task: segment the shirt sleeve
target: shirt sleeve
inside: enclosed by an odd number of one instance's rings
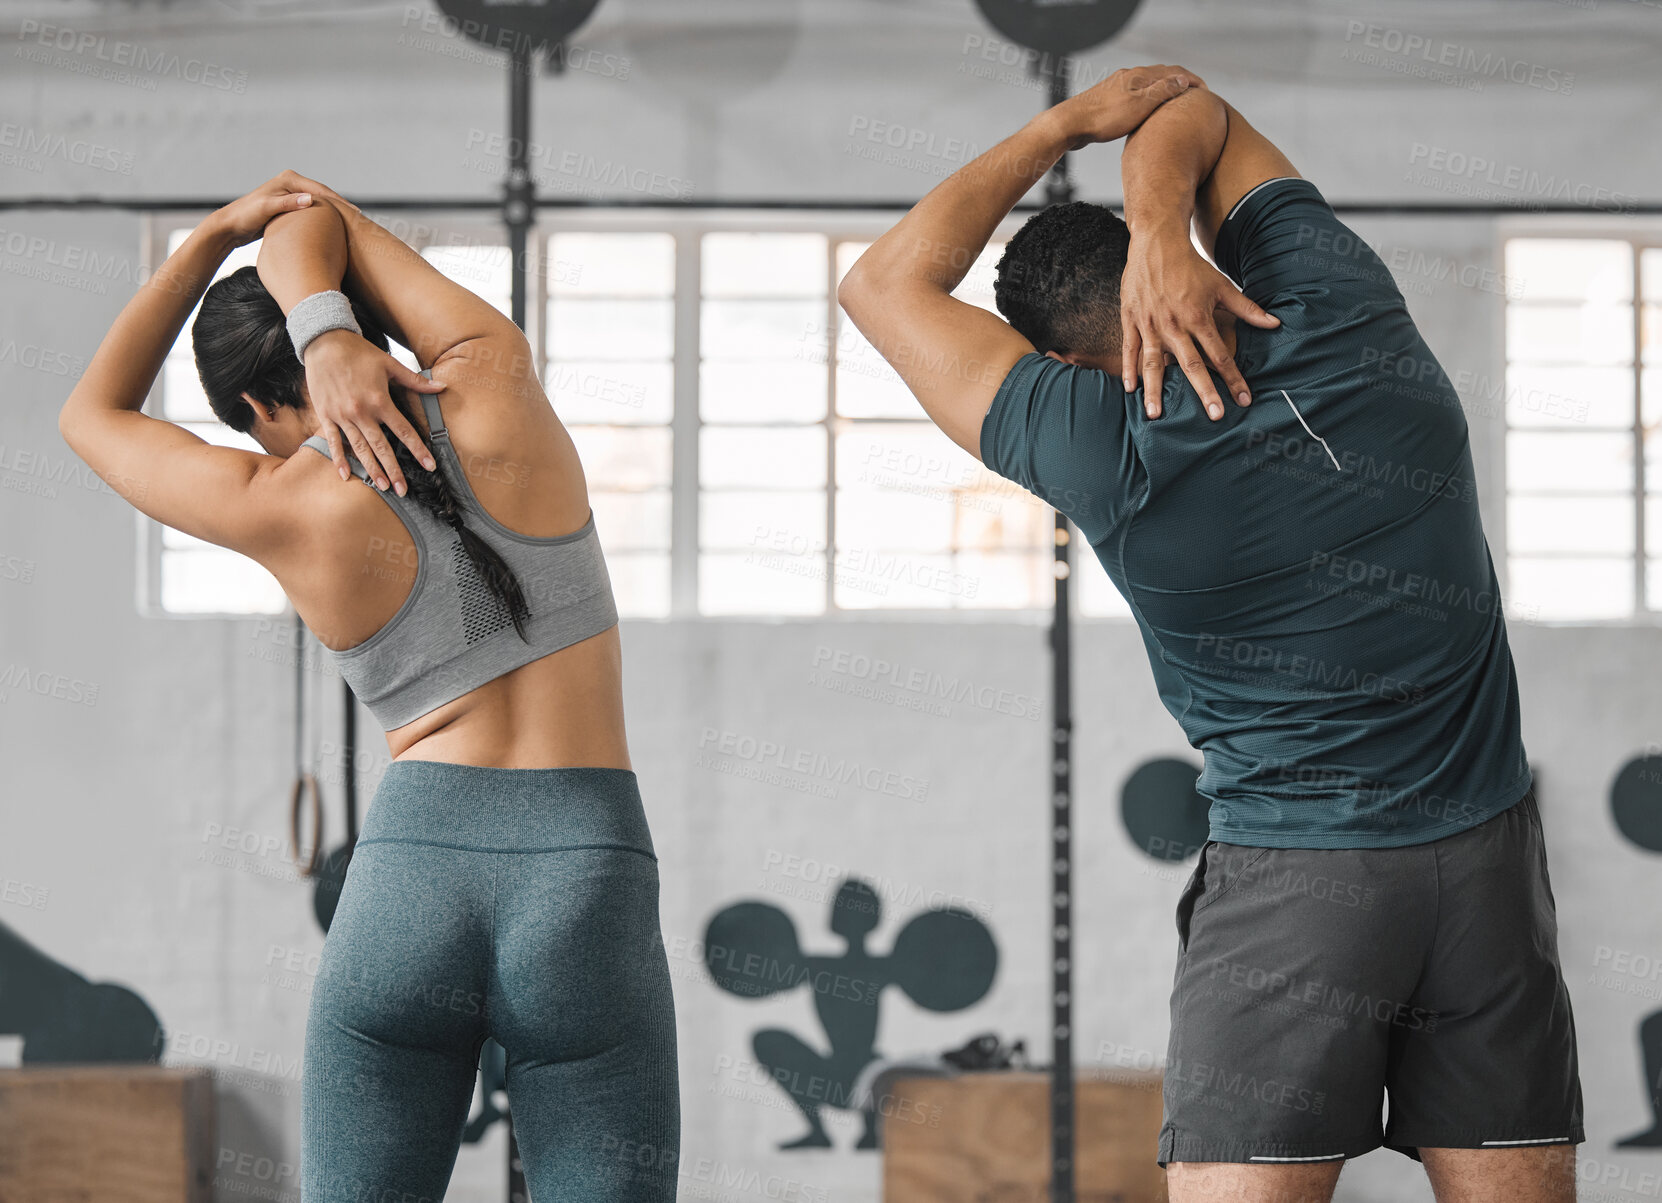
[[[1252,300],[1267,308],[1279,299],[1301,294],[1320,297],[1327,312],[1362,303],[1405,305],[1402,295],[1384,262],[1365,241],[1341,221],[1316,187],[1308,179],[1276,178],[1259,185],[1240,200],[1224,220],[1215,243],[1215,262]]]
[[[1037,353],[1029,353],[1018,360],[1002,383],[983,422],[979,438],[982,461],[989,469],[1015,482],[1069,518],[1093,545],[1102,539],[1126,513],[1142,471],[1129,425],[1124,385],[1110,373],[1069,365]]]

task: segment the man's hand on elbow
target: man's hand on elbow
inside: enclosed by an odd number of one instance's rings
[[[1168,352],[1188,378],[1213,421],[1224,417],[1223,403],[1208,371],[1208,364],[1223,378],[1227,390],[1240,406],[1250,404],[1250,391],[1220,333],[1220,319],[1227,325],[1231,315],[1263,328],[1275,328],[1280,322],[1249,299],[1195,251],[1185,232],[1169,228],[1133,235],[1121,284],[1122,370],[1126,391],[1133,391],[1140,374],[1145,394],[1145,411],[1150,418],[1160,417],[1164,361]]]

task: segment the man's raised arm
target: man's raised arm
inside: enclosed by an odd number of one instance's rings
[[[1008,371],[1034,346],[999,317],[950,296],[983,249],[998,224],[1064,153],[1091,143],[1117,139],[1137,128],[1157,107],[1201,82],[1180,67],[1159,66],[1118,71],[1091,89],[1052,108],[939,184],[855,263],[839,286],[838,300],[860,331],[896,370],[934,422],[961,447],[978,458],[980,425]]]

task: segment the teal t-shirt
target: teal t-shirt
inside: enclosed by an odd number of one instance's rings
[[[1274,331],[1239,324],[1236,361],[1252,390],[1254,402],[1212,423],[1181,371],[1167,369],[1161,419],[1146,419],[1140,389],[1128,395],[1117,376],[1031,354],[1016,363],[992,402],[979,438],[985,464],[1067,514],[1090,544],[1139,624],[1161,699],[1205,758],[1197,789],[1209,802],[1210,838],[1235,844],[1298,848],[1387,847],[1426,842],[1466,829],[1519,801],[1532,781],[1520,734],[1517,688],[1495,573],[1480,520],[1465,416],[1456,392],[1417,330],[1386,267],[1306,180],[1277,179],[1249,192],[1224,221],[1215,260],[1248,296],[1282,320]]]

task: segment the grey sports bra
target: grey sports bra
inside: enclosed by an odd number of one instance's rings
[[[455,530],[413,497],[381,493],[409,532],[417,558],[415,581],[399,611],[369,639],[347,650],[329,652],[345,681],[388,732],[514,669],[610,628],[619,619],[592,515],[579,531],[556,537],[532,537],[511,530],[494,520],[477,501],[450,439],[435,396],[422,394],[432,448],[464,515],[467,527],[502,556],[517,578],[529,611],[522,640],[506,607],[497,600],[470,561]],[[316,435],[303,444],[328,457],[327,440]],[[353,474],[369,485],[368,472],[348,453]]]

